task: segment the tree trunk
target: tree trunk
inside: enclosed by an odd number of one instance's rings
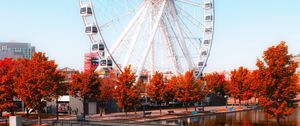
[[[38,124],[39,126],[42,125],[41,114],[40,110],[38,110]]]
[[[124,106],[125,117],[126,116],[127,118],[127,113],[126,106]]]
[[[277,118],[276,116],[277,126],[280,126],[280,117],[278,115]]]
[[[56,120],[59,120],[58,111],[58,98],[56,98]]]
[[[234,99],[234,106],[236,106],[236,99]]]
[[[143,117],[145,117],[145,105],[143,105]]]
[[[83,96],[83,121],[85,121],[86,111],[86,96]]]
[[[162,113],[161,103],[161,101],[159,104],[160,112],[160,116]]]
[[[26,117],[28,120],[29,116],[29,110],[30,109],[26,108]]]
[[[187,102],[184,102],[185,104],[186,111],[188,111],[188,109]]]
[[[239,106],[241,106],[241,99],[239,99]]]
[[[10,110],[11,115],[14,116],[15,115],[14,110],[12,107]]]
[[[100,117],[102,117],[104,109],[103,104],[104,103],[100,103]]]

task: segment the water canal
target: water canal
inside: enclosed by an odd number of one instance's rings
[[[246,111],[231,113],[226,113],[213,115],[185,118],[175,119],[165,120],[154,122],[152,122],[152,124],[173,125],[194,126],[253,126],[251,125],[260,126],[270,126],[277,125],[275,119],[269,118],[266,117],[262,110],[249,110],[251,111]],[[298,108],[294,110],[292,114],[283,120],[281,120],[281,124],[283,125],[292,126],[300,126],[300,109],[298,106]]]

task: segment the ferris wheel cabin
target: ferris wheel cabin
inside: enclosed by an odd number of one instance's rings
[[[88,25],[87,27],[86,25],[85,32],[86,34],[91,35],[99,33],[98,32],[98,30],[96,26],[94,25]]]
[[[206,1],[204,4],[205,9],[212,9],[213,5],[211,1]]]
[[[212,29],[213,30],[210,26],[209,28],[205,28],[205,33],[207,34],[212,33]]]
[[[100,66],[105,67],[112,67],[113,63],[112,60],[107,58],[108,59],[101,59],[100,62]]]
[[[202,56],[206,56],[207,55],[207,51],[202,51],[201,54]]]
[[[198,62],[198,66],[201,67],[204,65],[204,62],[200,61],[202,62]]]
[[[92,51],[95,52],[102,51],[100,52],[104,51],[105,47],[104,49],[104,44],[102,43],[94,43],[92,46]]]
[[[210,40],[204,40],[204,45],[209,45],[210,44]]]
[[[211,15],[206,15],[205,17],[205,21],[210,22],[214,21],[213,20],[213,16]]]
[[[89,6],[82,6],[80,9],[80,15],[83,16],[88,16],[92,15],[92,8]]]

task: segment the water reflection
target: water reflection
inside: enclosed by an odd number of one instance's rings
[[[276,120],[271,118],[272,119],[268,118],[264,115],[262,110],[250,110],[252,111],[247,111],[232,113],[220,114],[207,116],[203,116],[187,118],[176,119],[168,120],[158,122],[154,122],[157,124],[172,125],[195,126],[242,126],[240,125],[247,126],[257,125],[259,126],[264,125],[271,126],[276,125]],[[285,119],[280,121],[282,125],[295,126],[300,125],[300,108],[297,108],[292,114]]]

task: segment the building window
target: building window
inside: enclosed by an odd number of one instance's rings
[[[7,50],[7,46],[2,46],[2,50],[4,51]]]
[[[21,52],[21,48],[15,48],[15,52]]]

